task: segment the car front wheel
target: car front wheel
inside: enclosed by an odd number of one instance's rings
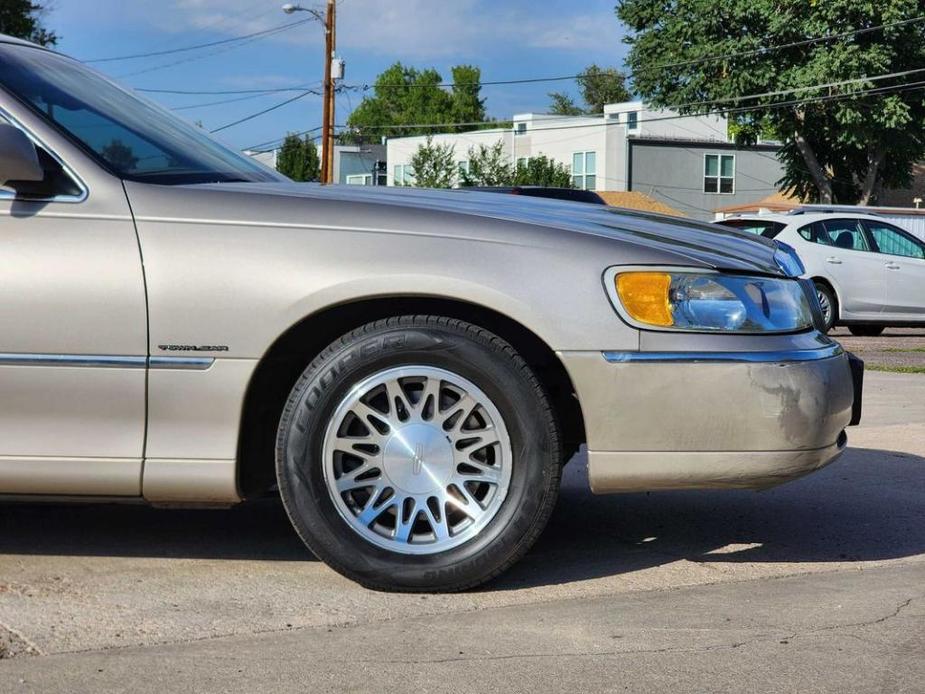
[[[824,331],[828,332],[833,328],[838,315],[838,303],[834,293],[830,287],[820,282],[816,282],[815,287],[816,293],[824,319]]]
[[[549,402],[531,369],[507,343],[487,331],[461,321],[431,316],[410,316],[374,322],[342,337],[314,360],[293,389],[281,419],[277,443],[277,475],[283,503],[299,535],[318,557],[351,579],[374,589],[409,591],[453,591],[473,587],[498,575],[522,556],[541,532],[555,504],[561,470],[559,435]]]

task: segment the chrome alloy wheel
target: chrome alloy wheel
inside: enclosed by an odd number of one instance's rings
[[[832,305],[826,293],[817,289],[817,297],[827,326],[831,322],[832,316]]]
[[[510,437],[498,409],[474,383],[452,372],[428,366],[409,366],[382,371],[358,383],[337,407],[328,426],[323,443],[324,480],[334,504],[349,526],[369,542],[390,551],[408,554],[433,554],[451,549],[475,537],[497,515],[510,487],[512,459]]]

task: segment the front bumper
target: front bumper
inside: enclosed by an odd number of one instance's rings
[[[700,488],[765,488],[812,472],[839,457],[846,444],[845,428],[851,422],[856,395],[848,357],[837,344],[821,348],[783,352],[625,353],[569,352],[559,353],[579,396],[584,417],[589,454],[589,478],[594,493]]]

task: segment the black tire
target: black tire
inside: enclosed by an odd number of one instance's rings
[[[509,344],[487,331],[462,321],[434,316],[403,316],[372,322],[338,339],[313,360],[294,387],[284,409],[278,431],[276,455],[277,475],[282,500],[296,531],[312,552],[336,571],[371,589],[406,592],[453,592],[475,587],[501,574],[524,555],[544,529],[557,498],[562,466],[559,430],[547,396],[531,369]],[[507,494],[494,516],[480,532],[464,544],[431,555],[404,554],[379,547],[358,534],[340,514],[325,483],[322,452],[326,429],[340,402],[363,379],[392,367],[422,365],[453,371],[477,385],[498,409],[509,432],[512,455],[511,476]]]
[[[815,282],[815,289],[821,306],[823,310],[824,326],[824,332],[827,333],[832,330],[837,320],[839,313],[839,304],[834,292],[828,285],[820,282]],[[825,309],[827,304],[828,310]]]
[[[882,325],[850,325],[848,328],[852,335],[863,337],[875,337],[881,335],[884,331],[886,326]]]

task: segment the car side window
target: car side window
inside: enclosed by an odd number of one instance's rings
[[[802,227],[798,229],[798,234],[804,239],[810,242],[815,243],[825,244],[828,237],[824,235],[824,231],[818,223],[814,223]],[[820,231],[821,231],[824,238],[820,238]]]
[[[880,222],[866,221],[865,224],[873,239],[878,251],[883,254],[914,258],[925,259],[925,245],[921,242],[897,228]]]
[[[844,219],[838,220],[826,220],[819,223],[827,240],[818,242],[845,250],[870,251],[871,248],[863,227],[859,220]]]

